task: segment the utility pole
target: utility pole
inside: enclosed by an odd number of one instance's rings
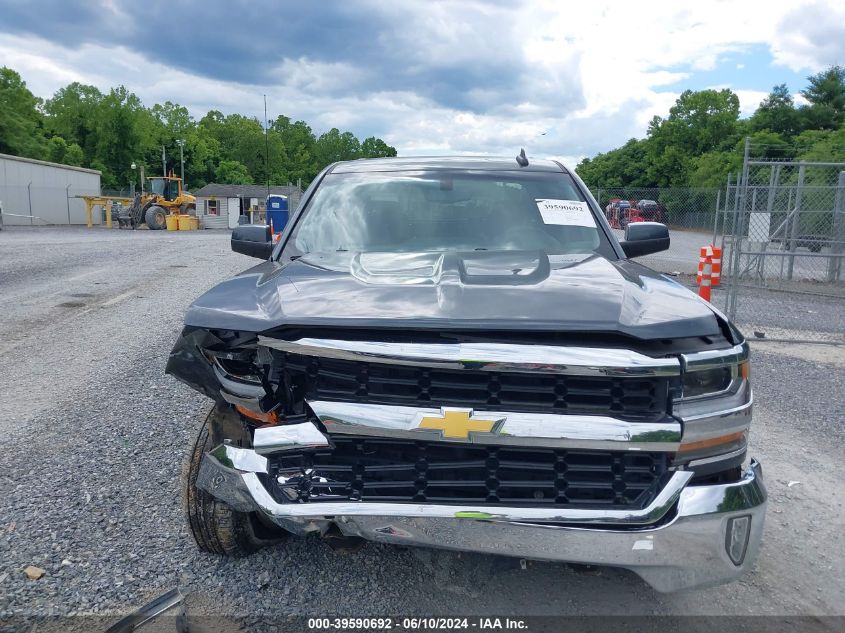
[[[184,139],[180,139],[176,141],[179,146],[180,150],[180,163],[181,167],[180,169],[180,173],[182,184],[183,189],[186,189],[185,179],[184,172],[184,156],[183,152],[185,141]]]
[[[162,158],[163,176],[165,177],[167,176],[166,163],[166,158],[165,147],[166,146],[162,145]]]
[[[269,143],[268,132],[269,122],[267,118],[267,105],[266,94],[264,94],[264,120],[265,142],[265,161],[267,192],[268,197],[270,194],[270,183],[269,160]]]

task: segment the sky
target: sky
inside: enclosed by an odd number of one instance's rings
[[[491,154],[512,156],[525,146],[529,157],[555,157],[569,164],[643,136],[653,115],[665,116],[681,91],[728,87],[738,94],[744,116],[750,114],[775,84],[786,83],[799,102],[808,75],[834,64],[845,64],[845,3],[840,0],[651,1],[475,0],[362,0],[291,2],[260,0],[133,0],[0,0],[0,63],[19,71],[34,94],[46,98],[71,81],[93,84],[103,91],[122,83],[148,105],[169,100],[185,105],[197,119],[210,109],[263,117],[263,95],[267,94],[269,119],[281,114],[308,122],[317,133],[336,127],[362,138],[375,134],[397,148],[400,155],[441,154]]]

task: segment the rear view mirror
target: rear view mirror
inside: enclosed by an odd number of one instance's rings
[[[272,253],[274,246],[269,225],[242,225],[237,227],[232,231],[231,244],[232,251],[245,255],[262,259],[269,259]]]
[[[665,225],[654,222],[634,222],[628,224],[625,230],[625,239],[620,243],[627,257],[631,258],[667,250],[670,245],[670,238],[668,229]]]

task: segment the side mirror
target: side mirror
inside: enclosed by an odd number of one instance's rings
[[[670,245],[670,238],[668,229],[665,225],[654,222],[634,222],[628,224],[625,230],[625,238],[620,244],[627,257],[631,258],[667,250]]]
[[[261,225],[242,225],[237,227],[232,231],[231,244],[232,251],[245,255],[262,259],[269,259],[272,253],[274,246],[269,226]]]

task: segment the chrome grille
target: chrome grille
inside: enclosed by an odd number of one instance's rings
[[[301,355],[275,351],[279,359],[278,367],[306,400],[333,400],[409,406],[443,406],[603,415],[632,419],[654,420],[663,417],[667,411],[669,378],[656,376],[634,377],[569,375],[561,374],[504,372],[466,369],[455,370],[403,365],[393,365]]]
[[[666,453],[597,451],[512,447],[501,447],[364,437],[356,438],[333,437],[334,448],[278,454],[269,458],[270,491],[281,501],[319,502],[336,500],[502,505],[603,507],[639,509],[646,506],[657,494],[668,466]]]

